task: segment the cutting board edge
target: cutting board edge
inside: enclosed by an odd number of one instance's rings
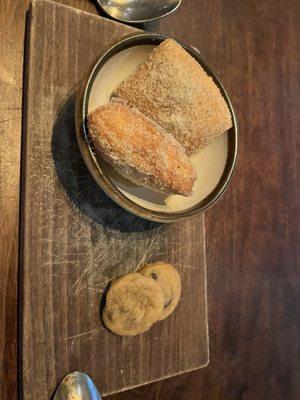
[[[115,391],[105,392],[101,393],[101,396],[104,397],[112,395],[117,394],[147,385],[154,383],[181,375],[188,373],[190,373],[206,367],[209,365],[210,360],[209,347],[208,348],[207,357],[207,361],[199,366],[188,369],[182,370],[179,371],[171,374],[160,377],[161,378],[151,380],[144,382],[141,384],[134,385],[122,388],[123,389],[118,389]]]
[[[25,241],[27,224],[26,219],[26,196],[27,184],[26,180],[27,160],[27,156],[29,144],[27,135],[28,129],[28,91],[30,79],[30,72],[32,37],[32,23],[34,4],[34,0],[31,0],[26,16],[24,51],[23,82],[22,105],[21,159],[20,172],[20,186],[19,229],[18,268],[18,305],[17,316],[18,320],[17,333],[17,353],[18,375],[18,395],[20,399],[24,399],[24,390],[25,364],[23,348],[24,343],[25,321],[23,314],[25,307],[25,285],[26,275],[24,271],[26,262],[25,264],[26,245]]]

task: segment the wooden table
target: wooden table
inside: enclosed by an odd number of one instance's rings
[[[146,399],[208,399],[287,400],[300,398],[300,268],[299,157],[296,151],[300,132],[300,49],[299,45],[300,25],[300,1],[262,0],[184,0],[179,11],[153,27],[160,32],[172,35],[197,47],[219,73],[233,100],[239,119],[241,133],[238,166],[229,189],[221,201],[206,214],[208,261],[208,294],[211,359],[208,368],[111,397],[115,400]],[[20,0],[0,0],[0,294],[0,399],[13,400],[17,398],[17,319],[19,196],[23,66],[25,19],[28,1]],[[64,0],[63,3],[93,12],[98,12],[89,0]]]

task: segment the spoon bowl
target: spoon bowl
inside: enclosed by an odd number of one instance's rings
[[[120,21],[128,23],[142,23],[158,19],[163,17],[173,12],[179,7],[181,0],[97,0],[97,2],[102,9],[109,15],[113,18]]]
[[[91,379],[87,374],[77,371],[75,371],[65,376],[58,386],[54,395],[53,400],[101,400],[101,397],[95,385]]]

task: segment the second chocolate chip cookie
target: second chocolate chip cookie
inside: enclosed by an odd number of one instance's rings
[[[170,264],[160,261],[146,265],[138,272],[146,277],[150,277],[157,282],[160,286],[162,290],[164,297],[164,308],[158,320],[162,320],[169,316],[178,304],[180,298],[181,290],[181,283],[180,276],[177,270]]]

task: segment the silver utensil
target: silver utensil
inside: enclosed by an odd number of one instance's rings
[[[80,372],[76,371],[69,374],[61,381],[56,390],[53,400],[101,400],[101,397],[95,385],[91,379],[87,374]]]
[[[132,23],[142,23],[158,19],[163,17],[171,13],[177,9],[181,3],[181,0],[96,0],[99,5],[106,13],[115,19],[123,22]]]

